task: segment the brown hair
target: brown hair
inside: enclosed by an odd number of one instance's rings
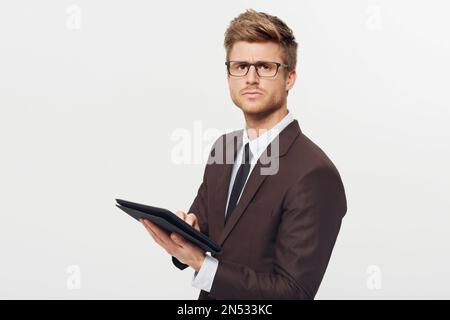
[[[228,28],[225,33],[224,46],[226,50],[226,59],[229,60],[229,54],[234,44],[239,41],[256,42],[263,42],[268,41],[280,44],[284,50],[284,60],[283,62],[289,65],[288,70],[295,70],[297,59],[297,49],[298,45],[291,29],[281,20],[277,17],[262,12],[258,12],[252,9],[248,9],[232,20]]]

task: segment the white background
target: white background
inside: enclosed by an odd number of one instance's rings
[[[302,130],[326,152],[340,171],[346,188],[348,208],[328,269],[316,299],[450,298],[449,221],[449,140],[450,26],[448,1],[425,1],[172,1],[9,1],[0,3],[0,298],[117,299],[196,299],[199,291],[191,286],[192,268],[181,272],[172,265],[169,255],[154,244],[145,230],[114,206],[116,197],[186,211],[193,200],[202,177],[204,163],[197,161],[181,165],[174,162],[171,154],[176,142],[170,138],[176,130],[187,130],[193,137],[195,124],[222,132],[243,127],[243,116],[229,98],[224,63],[223,35],[231,19],[249,7],[278,16],[292,28],[299,44],[298,61],[299,78],[288,99],[288,107],[300,123]],[[80,289],[69,287],[72,264],[80,270]],[[196,139],[192,150],[208,150],[212,139]],[[80,29],[74,28],[72,4],[80,9]]]

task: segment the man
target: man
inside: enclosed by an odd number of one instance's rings
[[[173,262],[180,270],[190,266],[195,270],[193,285],[201,290],[199,299],[313,299],[318,289],[328,264],[341,223],[346,211],[346,197],[339,173],[325,153],[301,132],[298,122],[294,120],[287,107],[287,97],[296,80],[296,65],[297,45],[291,29],[277,17],[248,9],[232,21],[225,35],[226,62],[230,95],[235,105],[243,111],[247,128],[223,136],[215,142],[198,193],[188,213],[177,211],[178,216],[222,246],[223,254],[211,256],[175,233],[169,235],[147,220],[141,221],[157,243],[172,255]],[[231,156],[231,163],[226,161]]]

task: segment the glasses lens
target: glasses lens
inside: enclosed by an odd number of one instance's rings
[[[259,62],[255,65],[257,73],[261,77],[272,77],[276,75],[277,71],[277,65],[276,63],[268,62]],[[247,73],[250,65],[246,62],[233,62],[233,61],[229,63],[229,73],[234,76],[245,76]]]
[[[229,71],[231,75],[236,76],[244,76],[247,72],[249,66],[248,63],[242,62],[230,62],[229,67]]]
[[[270,77],[275,76],[275,75],[277,71],[277,67],[276,63],[268,62],[261,62],[256,65],[256,66],[258,74],[262,77]]]

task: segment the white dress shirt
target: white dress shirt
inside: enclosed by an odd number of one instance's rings
[[[229,187],[228,194],[227,203],[224,214],[224,220],[225,217],[231,192],[238,169],[242,162],[242,154],[246,143],[249,143],[249,147],[252,154],[250,170],[243,188],[239,197],[238,202],[253,169],[257,161],[268,146],[279,134],[284,129],[294,120],[288,109],[288,114],[272,128],[264,132],[256,138],[252,140],[248,139],[247,127],[242,137],[242,145],[237,154],[236,160],[233,165]],[[219,263],[218,259],[214,258],[210,254],[206,254],[204,262],[199,271],[195,273],[192,279],[192,286],[205,291],[210,292],[212,285]]]

